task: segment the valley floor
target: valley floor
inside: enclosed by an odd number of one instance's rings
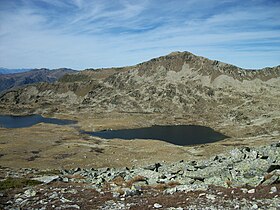
[[[0,148],[1,146],[0,158],[1,166],[16,168],[25,168],[56,169],[80,167],[87,168],[139,166],[149,164],[156,162],[172,162],[182,160],[195,160],[208,157],[231,149],[237,147],[265,145],[279,140],[279,133],[269,134],[257,134],[259,127],[241,126],[220,124],[218,123],[207,124],[202,121],[195,121],[185,118],[177,119],[171,116],[165,116],[157,114],[117,113],[104,113],[91,115],[87,114],[75,115],[60,115],[54,116],[63,119],[70,119],[79,120],[78,127],[72,126],[61,126],[41,123],[34,126],[26,128],[10,129],[0,128]],[[209,126],[222,133],[231,137],[221,141],[209,144],[188,146],[179,146],[156,140],[123,140],[117,139],[109,140],[105,140],[79,133],[79,129],[90,131],[94,131],[108,129],[115,129],[145,127],[151,126],[155,124],[161,125],[171,124],[202,125]],[[246,132],[252,132],[249,130],[253,130],[253,136],[246,136]]]

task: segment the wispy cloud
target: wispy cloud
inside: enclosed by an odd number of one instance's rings
[[[46,67],[50,68],[67,67],[82,69],[90,67],[101,67],[130,65],[177,50],[187,50],[213,59],[217,59],[247,68],[258,68],[280,64],[280,22],[278,16],[280,9],[280,2],[276,0],[253,0],[247,1],[225,0],[181,0],[173,1],[161,0],[157,1],[149,0],[138,1],[134,0],[95,0],[91,1],[81,0],[71,0],[67,1],[55,0],[0,0],[0,66],[13,68],[24,67]]]

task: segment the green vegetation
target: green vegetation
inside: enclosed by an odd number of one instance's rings
[[[0,190],[5,190],[15,188],[22,188],[28,186],[32,186],[37,185],[42,183],[39,181],[33,180],[22,178],[12,178],[10,177],[5,180],[0,182]]]

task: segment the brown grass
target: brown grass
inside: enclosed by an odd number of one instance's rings
[[[115,191],[121,195],[123,195],[125,193],[123,189],[119,188]]]
[[[68,175],[67,178],[78,179],[85,179],[85,177],[79,174],[74,174],[76,175]]]
[[[232,185],[232,181],[230,180],[226,180],[225,182],[227,186],[227,187],[231,187]]]
[[[118,176],[116,177],[111,181],[118,186],[125,186],[125,180],[122,178],[124,177]]]
[[[175,181],[171,181],[171,182],[160,184],[153,185],[149,186],[146,186],[145,189],[153,189],[157,190],[162,191],[166,189],[176,187],[174,186],[180,185],[180,183]]]
[[[136,176],[130,180],[128,181],[127,181],[126,185],[127,187],[131,187],[134,183],[142,181],[147,181],[146,177],[138,175],[139,176]]]
[[[264,180],[266,180],[270,179],[273,175],[272,173],[268,173],[270,174],[266,174],[264,177]]]

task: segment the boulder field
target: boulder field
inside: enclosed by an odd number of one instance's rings
[[[280,143],[275,143],[268,146],[254,147],[241,147],[219,155],[214,156],[206,160],[190,161],[181,161],[170,164],[157,163],[142,167],[120,168],[77,168],[65,170],[41,170],[28,168],[17,170],[6,168],[1,169],[2,180],[0,185],[1,191],[1,201],[3,209],[15,209],[19,208],[38,209],[202,209],[221,209],[225,208],[232,209],[279,209],[280,205],[279,195],[280,167]]]

